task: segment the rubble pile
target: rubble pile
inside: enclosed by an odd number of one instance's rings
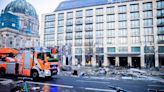
[[[142,80],[140,79],[145,80],[157,80],[157,79],[163,82],[164,82],[164,71],[154,70],[148,69],[144,69],[130,68],[118,67],[108,68],[104,68],[88,67],[72,67],[72,70],[77,70],[78,73],[77,76],[78,77],[95,78],[98,77],[96,78],[111,79],[125,79]],[[64,73],[61,72],[63,76],[72,76],[72,71],[63,71]]]

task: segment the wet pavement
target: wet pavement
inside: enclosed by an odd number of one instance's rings
[[[116,87],[118,91],[118,88],[125,90],[127,90],[123,92],[164,92],[164,83],[156,81],[144,80],[140,80],[122,79],[109,79],[93,78],[89,78],[74,76],[62,76],[56,75],[58,76],[53,76],[53,78],[49,79],[39,79],[39,81],[34,81],[36,82],[29,80],[27,81],[27,85],[29,92],[116,92]],[[17,92],[23,92],[23,81],[21,80],[16,80],[9,77],[9,78],[4,81],[0,77],[0,92],[16,92],[16,91],[17,90],[10,90],[16,87],[17,89],[21,89],[21,91],[17,91]],[[151,91],[151,90],[155,90],[156,91]]]

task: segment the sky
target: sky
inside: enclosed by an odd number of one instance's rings
[[[33,6],[36,10],[36,11],[39,16],[39,20],[41,16],[41,14],[47,13],[49,13],[53,12],[60,3],[61,2],[65,0],[25,0],[28,2],[33,5]],[[15,1],[13,0],[0,0],[0,11],[5,8],[6,5],[12,1]]]

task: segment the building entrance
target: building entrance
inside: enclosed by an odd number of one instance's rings
[[[159,54],[159,63],[161,67],[164,67],[164,56],[160,56]]]
[[[119,57],[119,65],[124,67],[127,66],[128,66],[128,64],[127,57]]]
[[[114,66],[115,64],[115,57],[108,57],[109,64]]]
[[[141,64],[140,57],[132,57],[132,67],[136,68],[140,68],[141,66]]]

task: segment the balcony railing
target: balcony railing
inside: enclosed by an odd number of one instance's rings
[[[162,14],[158,14],[157,17],[158,18],[164,18],[164,13],[160,13]]]
[[[158,31],[158,35],[164,35],[164,28],[163,31]]]
[[[158,44],[164,44],[164,40],[158,40]]]
[[[164,26],[164,22],[159,22],[161,23],[157,23],[157,25],[158,27],[163,26]]]

